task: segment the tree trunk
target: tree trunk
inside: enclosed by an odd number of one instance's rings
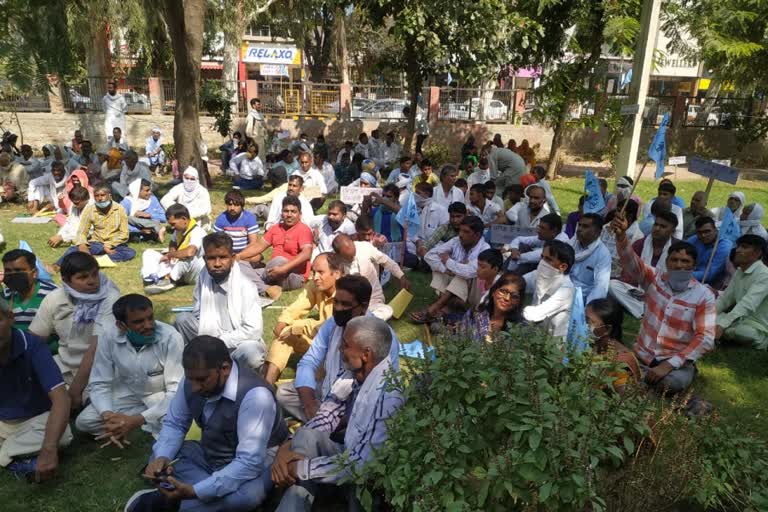
[[[553,136],[548,163],[547,168],[547,179],[551,180],[556,177],[559,161],[562,151],[562,144],[567,121],[568,114],[570,109],[570,103],[563,106],[558,121],[553,128]]]
[[[409,85],[409,113],[406,125],[406,133],[403,145],[403,155],[411,154],[411,146],[415,129],[415,123],[418,106],[418,97],[422,84],[422,80],[417,61],[417,53],[415,49],[415,44],[410,40],[406,45],[406,54]]]
[[[91,103],[90,108],[100,107],[103,95],[106,94],[106,78],[111,77],[111,58],[109,48],[108,27],[105,23],[100,30],[94,31],[92,44],[85,45],[86,53],[86,58],[88,91],[85,94],[91,98]]]
[[[239,85],[238,81],[239,59],[240,47],[245,29],[246,17],[243,6],[244,0],[233,0],[234,13],[239,13],[229,21],[232,25],[224,30],[223,65],[223,75],[224,85],[229,93],[229,100],[233,105],[233,110],[236,114],[238,110],[238,93]]]
[[[337,35],[338,53],[339,60],[338,67],[340,71],[342,84],[349,85],[350,81],[349,72],[349,56],[347,47],[346,26],[346,15],[343,9],[337,9],[336,15],[338,24],[336,30]]]
[[[207,186],[205,182],[204,163],[201,158],[200,145],[202,141],[199,120],[200,71],[202,59],[203,28],[206,0],[164,0],[164,4],[174,53],[175,67],[176,100],[174,122],[174,143],[180,170],[193,165],[200,173],[201,183]]]

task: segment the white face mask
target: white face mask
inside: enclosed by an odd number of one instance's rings
[[[541,260],[537,267],[537,275],[535,284],[537,297],[541,298],[556,280],[562,275],[560,271],[546,262],[545,260]]]
[[[667,282],[672,290],[677,293],[681,292],[687,289],[689,281],[693,278],[693,271],[689,270],[677,270],[673,271],[669,271],[667,275]]]
[[[430,199],[422,197],[418,194],[414,194],[414,200],[416,205],[420,210],[424,208],[429,200]]]
[[[193,192],[195,189],[197,185],[197,181],[196,180],[184,178],[183,180],[183,184],[185,191],[189,192]]]

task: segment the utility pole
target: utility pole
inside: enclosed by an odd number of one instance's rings
[[[660,12],[662,0],[644,0],[641,16],[641,27],[632,66],[632,80],[630,86],[629,101],[626,107],[637,105],[637,111],[626,114],[624,135],[621,140],[620,149],[617,161],[617,176],[629,176],[634,178],[638,151],[642,127],[643,113],[649,86],[656,40],[660,21]]]

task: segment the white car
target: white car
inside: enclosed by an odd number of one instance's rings
[[[442,117],[450,119],[455,119],[466,120],[479,118],[480,98],[472,98],[471,100],[467,100],[462,103],[448,103],[447,110],[441,109],[443,113]],[[484,120],[502,120],[507,117],[508,109],[507,105],[500,100],[490,99],[486,104]]]
[[[359,117],[381,119],[404,119],[403,110],[404,108],[409,105],[409,101],[397,99],[380,99],[382,100],[377,100],[360,110]]]

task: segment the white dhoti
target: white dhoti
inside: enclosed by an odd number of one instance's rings
[[[645,304],[642,298],[645,292],[642,289],[616,279],[611,279],[609,285],[609,295],[615,299],[620,304],[633,316],[638,319],[642,318]]]
[[[432,271],[432,280],[430,286],[439,293],[446,292],[450,293],[466,303],[469,293],[469,281],[460,277],[440,272]]]
[[[47,202],[54,203],[56,198],[51,196],[52,192],[51,178],[46,175],[30,180],[28,187],[28,193],[27,197],[29,202],[38,201],[41,203]]]
[[[154,393],[145,397],[137,396],[130,390],[117,384],[112,394],[112,412],[128,415],[138,415],[164,400],[165,392]],[[76,418],[76,427],[78,431],[96,435],[103,433],[104,429],[104,421],[91,403]],[[140,428],[157,438],[161,429],[162,417],[155,421],[147,422]]]
[[[163,255],[161,252],[151,249],[146,249],[142,255],[142,259],[141,276],[144,281],[154,281],[167,277],[176,283],[191,284],[195,283],[204,265],[202,258],[197,257],[181,260],[176,259],[171,261],[161,261]]]
[[[15,457],[35,455],[41,450],[45,435],[49,412],[46,412],[37,416],[23,420],[0,421],[0,466],[4,467],[11,463]],[[72,433],[68,425],[58,443],[61,448],[66,446],[72,441]]]

